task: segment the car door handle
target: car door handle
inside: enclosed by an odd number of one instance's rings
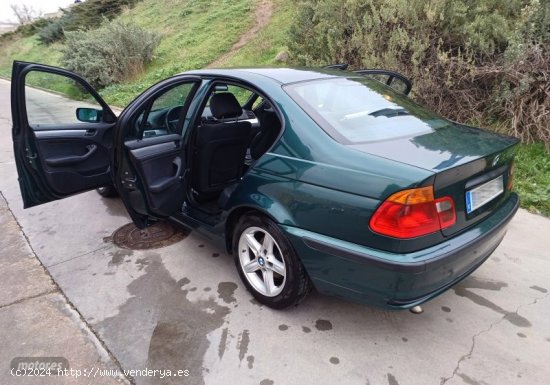
[[[74,155],[68,156],[64,156],[52,158],[47,158],[45,161],[47,165],[57,167],[63,166],[67,166],[71,165],[85,161],[91,157],[97,150],[98,146],[94,144],[86,145],[87,152],[83,155],[79,156]]]
[[[96,134],[97,130],[95,129],[87,129],[84,134],[84,136],[94,136]]]
[[[154,193],[159,193],[167,189],[175,184],[180,181],[180,177],[182,166],[182,161],[180,157],[174,158],[173,164],[176,168],[175,176],[170,177],[166,177],[162,178],[155,183],[149,186],[149,190]]]

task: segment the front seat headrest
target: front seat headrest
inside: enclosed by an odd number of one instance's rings
[[[231,118],[238,117],[242,115],[242,109],[239,103],[236,98],[232,93],[228,92],[223,92],[221,93],[216,93],[211,97],[210,102],[210,109],[212,114],[216,119]]]

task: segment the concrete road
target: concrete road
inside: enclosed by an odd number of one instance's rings
[[[0,190],[39,259],[91,329],[96,333],[109,351],[125,369],[156,369],[189,370],[189,377],[164,379],[134,375],[129,378],[139,384],[371,384],[407,385],[412,384],[541,384],[550,382],[550,240],[550,220],[520,210],[510,225],[508,235],[490,259],[463,283],[425,305],[423,315],[384,311],[314,294],[295,309],[276,311],[256,304],[239,280],[231,257],[193,233],[175,245],[151,251],[124,251],[104,239],[129,220],[119,200],[103,199],[93,191],[23,211],[11,150],[8,82],[0,82]]]
[[[9,209],[4,198],[0,196],[0,273],[0,344],[0,361],[2,365],[0,372],[0,384],[5,385],[17,385],[22,384],[47,385],[52,383],[52,377],[19,377],[10,364],[15,357],[70,357],[69,365],[74,369],[85,367],[99,373],[120,373],[120,367],[88,326],[63,295],[34,254],[19,226]],[[71,384],[84,384],[113,385],[127,382],[121,374],[106,378],[74,378],[79,372],[68,373],[62,376],[56,374],[53,378],[58,385]]]

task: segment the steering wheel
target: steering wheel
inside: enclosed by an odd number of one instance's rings
[[[165,116],[165,125],[168,131],[174,133],[176,132],[179,119],[181,111],[183,107],[184,106],[174,106],[176,107],[171,107],[168,111]]]

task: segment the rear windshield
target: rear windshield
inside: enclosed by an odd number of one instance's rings
[[[334,139],[345,144],[351,144],[392,139],[417,135],[431,132],[438,128],[449,125],[449,122],[417,105],[405,96],[394,91],[389,87],[375,80],[364,77],[356,78],[345,78],[325,79],[291,84],[284,87],[285,91]]]

